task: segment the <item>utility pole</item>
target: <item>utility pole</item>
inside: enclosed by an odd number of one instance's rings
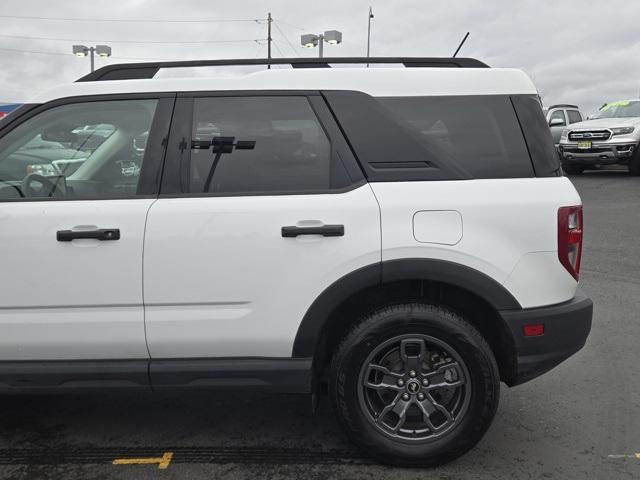
[[[369,9],[368,20],[368,25],[367,46],[367,58],[371,57],[370,56],[370,46],[371,26],[371,19],[375,17],[374,16],[372,12],[372,8],[370,5]],[[369,63],[367,63],[367,68],[369,68]]]
[[[268,54],[267,56],[270,61],[271,57],[271,48],[272,38],[271,31],[272,17],[270,12],[269,11],[267,20],[268,26],[268,35],[267,39],[268,49]],[[268,67],[268,69],[271,69],[271,65],[269,62]]]

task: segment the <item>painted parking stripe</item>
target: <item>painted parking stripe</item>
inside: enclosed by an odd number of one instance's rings
[[[120,458],[113,460],[112,464],[117,465],[147,465],[158,464],[158,469],[167,469],[170,464],[173,457],[173,452],[165,452],[162,457],[129,458]]]
[[[630,458],[640,459],[640,452],[633,454],[611,454],[607,455],[607,458],[615,459]]]
[[[49,465],[72,464],[113,464],[114,460],[149,459],[159,460],[163,452],[172,454],[170,464],[280,464],[304,464],[350,465],[372,464],[371,460],[358,452],[347,449],[316,450],[299,448],[263,447],[210,447],[206,446],[190,447],[181,446],[151,447],[135,447],[117,446],[86,448],[69,446],[53,449],[0,449],[0,465]]]

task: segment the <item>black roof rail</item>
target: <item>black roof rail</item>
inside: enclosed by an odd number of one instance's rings
[[[169,61],[117,64],[108,65],[75,80],[79,82],[136,79],[152,79],[160,69],[173,68],[223,66],[266,65],[290,65],[294,68],[326,68],[333,64],[390,64],[397,63],[402,64],[406,67],[441,67],[474,68],[489,68],[486,64],[473,58],[407,57],[335,57],[331,58],[283,58],[261,59],[229,59],[207,60]]]
[[[580,108],[576,105],[570,104],[556,104],[548,107],[547,107],[548,109],[557,108],[573,108],[578,109]]]

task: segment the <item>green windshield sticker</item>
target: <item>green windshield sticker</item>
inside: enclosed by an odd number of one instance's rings
[[[628,101],[619,101],[615,102],[612,102],[604,105],[600,110],[601,111],[605,111],[611,108],[616,107],[625,107],[629,106],[630,102]]]

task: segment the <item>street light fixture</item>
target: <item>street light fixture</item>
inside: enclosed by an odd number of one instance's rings
[[[340,31],[334,30],[329,30],[331,31],[326,31],[323,36],[324,36],[324,39],[328,44],[332,45],[336,45],[342,42],[342,34]]]
[[[73,54],[77,56],[78,57],[83,57],[87,55],[89,51],[88,47],[87,47],[83,45],[73,45]]]
[[[98,53],[97,54],[101,57],[105,58],[111,56],[112,50],[110,46],[106,45],[99,45],[88,47],[84,45],[73,45],[72,50],[73,54],[79,57],[84,57],[89,55],[91,60],[91,72],[95,71],[94,70],[94,54]]]
[[[301,35],[301,44],[306,48],[313,48],[317,46],[319,37],[317,35],[311,34],[303,34],[305,35]]]
[[[342,42],[342,32],[335,30],[330,30],[317,35],[313,34],[307,34],[301,35],[301,45],[307,48],[313,48],[317,46],[319,47],[319,57],[322,58],[323,56],[323,46],[324,42],[325,42],[331,45],[336,45]]]
[[[96,45],[95,51],[99,56],[104,58],[109,57],[111,56],[112,50],[110,46],[106,45]]]

